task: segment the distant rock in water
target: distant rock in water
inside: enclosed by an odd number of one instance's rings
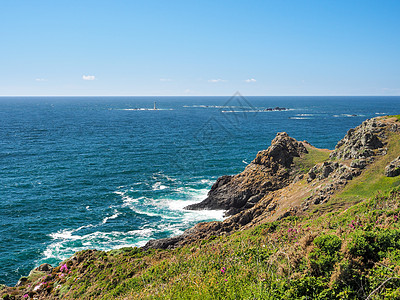
[[[388,164],[385,169],[385,176],[390,177],[395,177],[400,175],[400,156],[399,156]]]
[[[277,107],[273,108],[267,108],[263,110],[265,111],[283,111],[288,110],[288,108],[280,107]]]
[[[293,158],[298,157],[308,152],[303,143],[297,141],[293,138],[289,137],[286,132],[278,133],[267,150],[260,151],[255,158],[246,168],[243,172],[234,176],[225,175],[217,179],[208,194],[208,197],[202,202],[185,207],[185,209],[193,210],[212,209],[222,209],[227,210],[226,215],[233,215],[245,209],[253,207],[268,192],[283,188],[291,182],[291,167],[293,163]]]

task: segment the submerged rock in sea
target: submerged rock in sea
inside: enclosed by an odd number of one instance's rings
[[[260,151],[255,158],[246,168],[242,173],[234,176],[223,176],[217,179],[217,180],[210,190],[206,199],[199,203],[187,206],[186,209],[192,210],[213,209],[222,209],[227,210],[226,215],[233,215],[241,211],[252,207],[270,191],[280,189],[289,184],[293,180],[291,170],[293,163],[293,158],[298,157],[308,152],[303,143],[297,141],[286,133],[278,133],[267,150]]]

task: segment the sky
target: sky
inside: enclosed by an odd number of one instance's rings
[[[400,95],[400,1],[356,1],[294,0],[254,1],[250,0],[156,1],[88,0],[82,1],[0,0],[0,96],[136,96],[231,95],[238,91],[243,95],[277,96],[358,95]]]

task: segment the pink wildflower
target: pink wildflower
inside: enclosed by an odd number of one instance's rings
[[[23,295],[23,298],[28,298],[29,296],[30,295],[27,294]]]
[[[65,264],[61,266],[60,270],[62,273],[65,269],[66,272],[68,272],[68,269],[66,264]]]

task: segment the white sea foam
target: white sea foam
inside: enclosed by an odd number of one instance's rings
[[[202,184],[211,184],[215,182],[215,180],[205,179],[201,179],[200,182]]]
[[[71,234],[77,230],[69,230],[63,229],[65,230],[61,230],[54,233],[51,233],[50,236],[51,237],[54,239],[72,240],[76,240],[80,239],[80,237],[76,235],[73,235]]]
[[[144,211],[136,208],[132,209],[136,212],[134,213],[145,215],[152,217],[160,216],[165,217],[161,214],[159,214],[154,212]]]
[[[184,220],[187,222],[191,222],[205,220],[223,220],[224,218],[224,210],[199,210],[195,211],[189,211],[185,213]]]
[[[102,224],[105,224],[108,220],[113,219],[115,219],[120,215],[122,214],[116,210],[114,210],[114,214],[110,216],[106,217],[102,220]]]
[[[68,234],[62,234],[61,236],[59,232],[50,235],[55,241],[46,248],[43,253],[44,259],[56,259],[63,260],[69,257],[75,252],[90,248],[90,249],[107,250],[130,246],[143,246],[148,240],[150,236],[154,233],[155,229],[143,227],[139,229],[126,232],[117,232],[119,231],[105,232],[98,231],[85,235],[79,236],[75,236]],[[64,233],[70,233],[78,230],[77,228],[72,230],[63,230]]]
[[[141,201],[142,200],[146,199],[148,198],[144,197],[133,198],[127,195],[124,194],[126,193],[122,193],[122,198],[124,205],[122,206],[126,206],[133,203],[137,203]]]
[[[163,190],[168,188],[165,184],[164,186],[161,182],[157,182],[153,184],[152,187],[153,190]]]
[[[138,196],[133,196],[137,191],[132,191],[129,186],[122,187],[114,192],[123,202],[109,207],[114,209],[97,224],[91,224],[74,229],[65,229],[49,234],[53,241],[48,246],[43,253],[44,259],[53,259],[62,260],[70,256],[75,252],[86,249],[110,250],[125,247],[145,245],[150,238],[154,238],[159,234],[171,236],[182,234],[185,230],[198,222],[223,219],[223,210],[209,210],[191,211],[183,209],[188,205],[200,202],[206,198],[210,187],[214,183],[214,179],[196,178],[184,185],[179,186],[177,180],[160,173],[155,173],[153,176],[152,189],[144,192],[149,193]],[[160,218],[146,221],[144,216],[144,224],[137,229],[123,232],[117,231],[108,232],[103,230],[103,226],[111,220],[116,219],[122,214],[121,209],[125,207],[130,208],[136,213],[151,217],[155,216]],[[164,190],[168,188],[167,183],[173,188],[161,197],[151,196],[152,191]],[[82,229],[92,227],[90,231],[81,231]]]

